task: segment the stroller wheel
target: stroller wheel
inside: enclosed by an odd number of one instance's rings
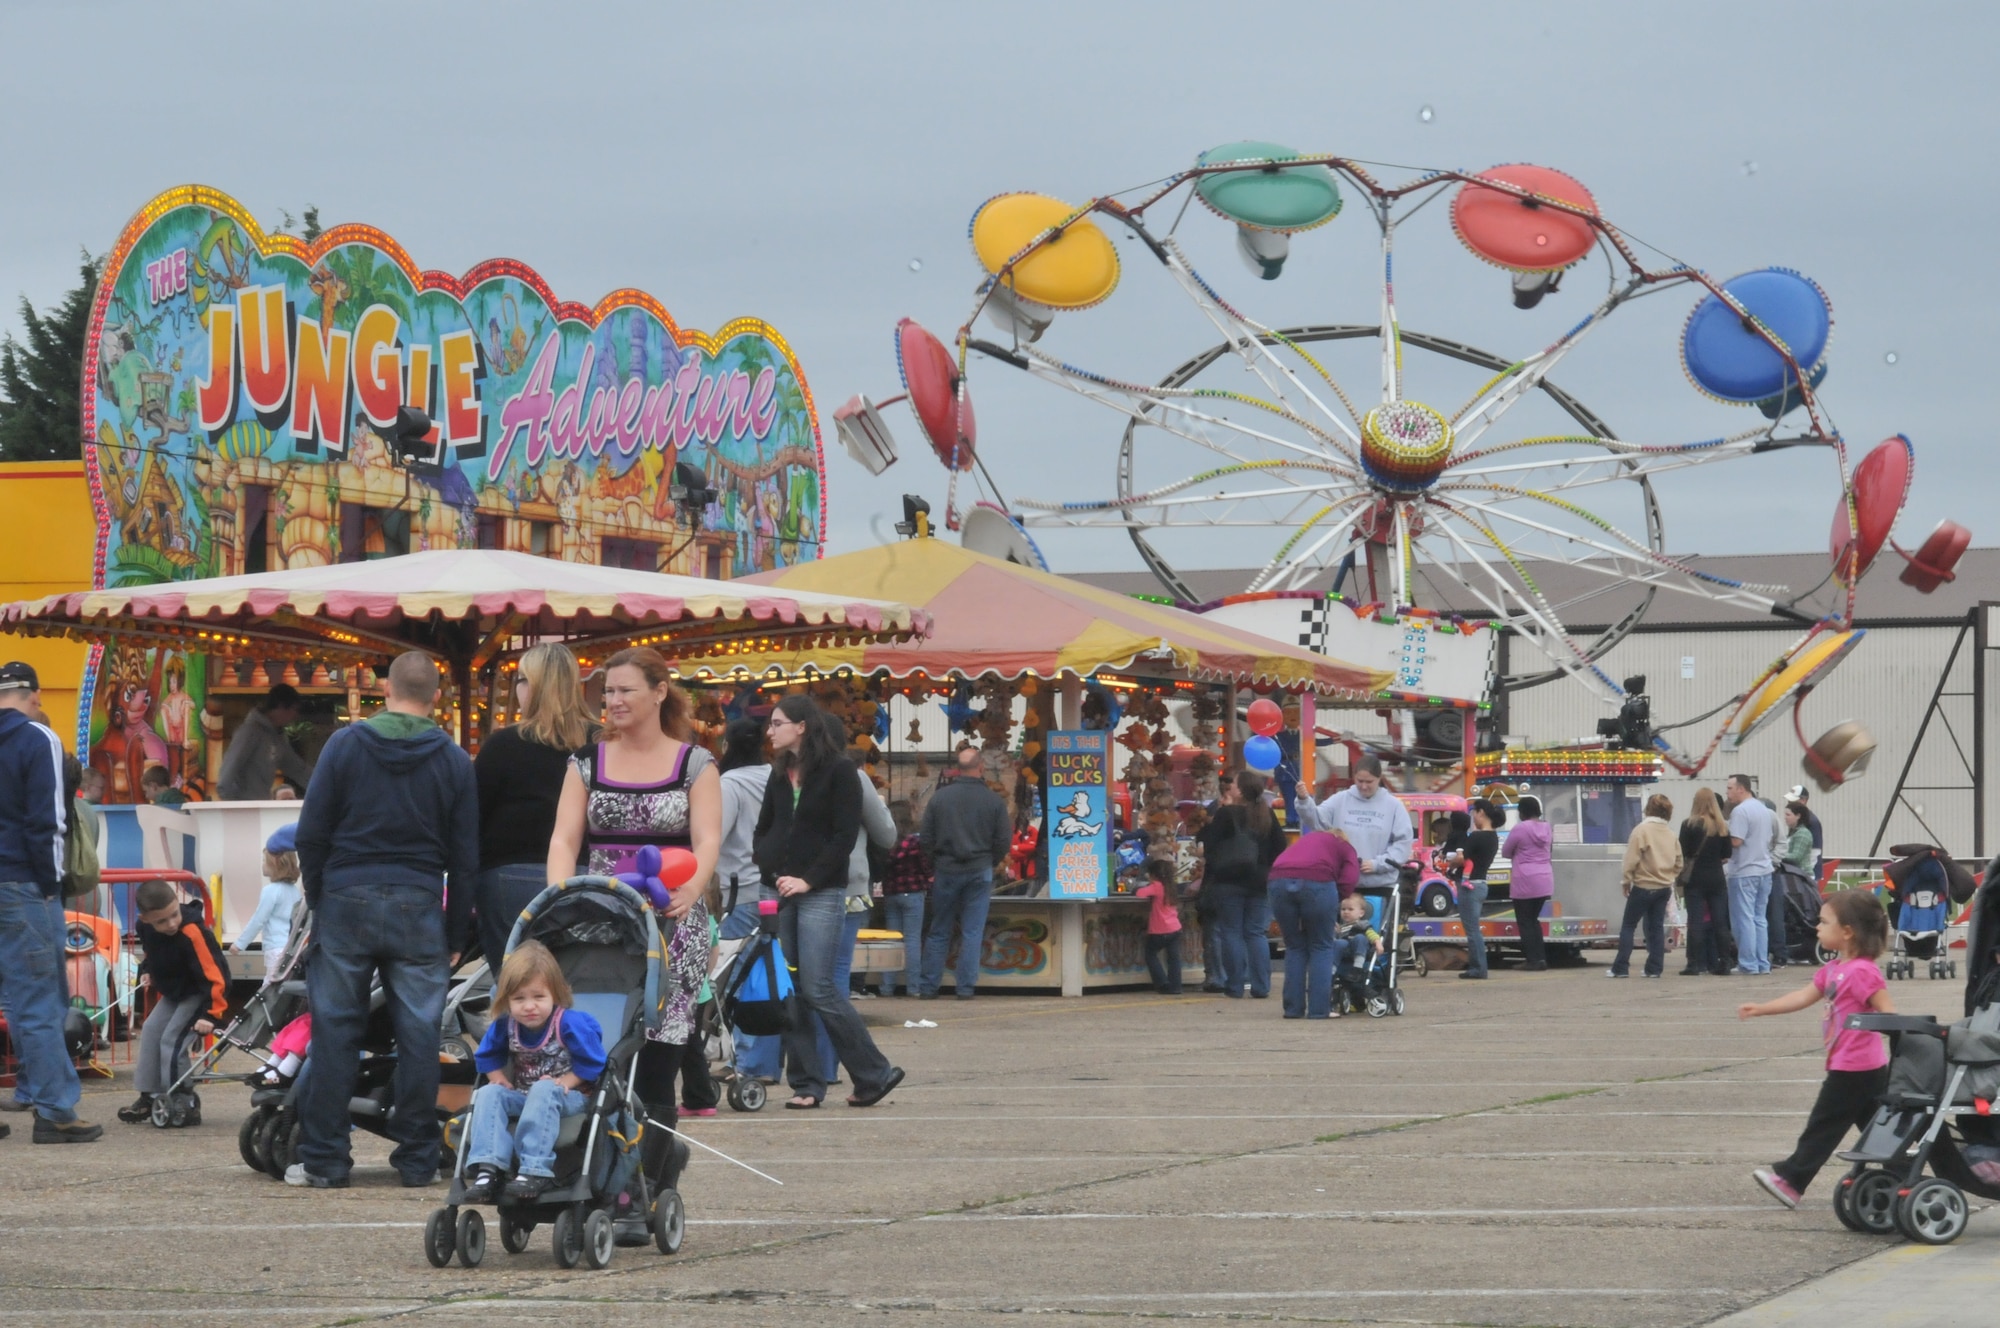
[[[552,1242],[553,1254],[558,1267],[565,1269],[575,1268],[583,1253],[583,1237],[582,1224],[577,1210],[574,1206],[564,1208],[553,1223]]]
[[[510,1254],[521,1254],[527,1249],[534,1228],[532,1222],[522,1220],[503,1210],[500,1215],[500,1237],[503,1248]]]
[[[1870,1234],[1886,1235],[1896,1231],[1897,1181],[1890,1172],[1870,1169],[1854,1180],[1847,1205],[1859,1229]]]
[[[1832,1205],[1836,1216],[1843,1226],[1858,1232],[1866,1231],[1852,1212],[1852,1199],[1854,1189],[1862,1172],[1857,1169],[1841,1177],[1836,1183],[1832,1198]]]
[[[662,1192],[655,1201],[652,1216],[653,1235],[657,1247],[663,1255],[675,1255],[683,1245],[685,1232],[685,1208],[677,1190],[668,1189]]]
[[[1898,1225],[1909,1239],[1932,1245],[1950,1244],[1964,1231],[1967,1222],[1968,1208],[1962,1191],[1950,1181],[1934,1177],[1923,1179],[1899,1198],[1896,1214]]]
[[[599,1270],[608,1267],[612,1259],[615,1243],[615,1226],[609,1211],[597,1210],[590,1213],[584,1222],[582,1232],[583,1260],[590,1269]]]
[[[740,1076],[730,1084],[727,1095],[729,1104],[734,1110],[741,1112],[755,1112],[762,1109],[767,1099],[766,1085],[753,1076]]]
[[[257,1147],[258,1137],[267,1119],[267,1114],[259,1109],[247,1115],[239,1128],[238,1141],[240,1156],[247,1166],[256,1171],[263,1172],[266,1165],[258,1158]]]
[[[457,1254],[462,1266],[469,1269],[478,1266],[483,1259],[486,1247],[486,1234],[484,1218],[477,1209],[467,1208],[458,1215],[456,1236]]]
[[[261,1169],[275,1179],[282,1179],[289,1162],[289,1121],[283,1112],[272,1113],[258,1134],[257,1150],[263,1165]]]
[[[1382,995],[1370,995],[1366,1002],[1366,1009],[1369,1017],[1379,1019],[1389,1014],[1389,1003]]]
[[[157,1128],[169,1128],[176,1123],[173,1118],[173,1109],[168,1095],[160,1095],[152,1099],[150,1111],[150,1122]]]
[[[1387,995],[1388,1008],[1390,1013],[1400,1017],[1405,1011],[1405,999],[1401,989],[1392,989]]]
[[[430,1215],[425,1226],[424,1246],[427,1259],[433,1267],[443,1268],[450,1262],[455,1248],[455,1231],[454,1214],[450,1208],[439,1208]]]
[[[1421,950],[1413,951],[1413,958],[1406,966],[1414,975],[1420,978],[1427,976],[1429,969],[1429,962]]]

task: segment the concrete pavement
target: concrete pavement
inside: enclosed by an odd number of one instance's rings
[[[203,1127],[171,1133],[109,1121],[129,1083],[92,1089],[85,1112],[110,1124],[105,1144],[31,1148],[18,1128],[0,1156],[0,1323],[358,1323],[384,1319],[591,1323],[869,1321],[974,1325],[1008,1313],[1529,1325],[1774,1324],[1832,1286],[1890,1286],[1902,1267],[1980,1288],[1995,1217],[1984,1214],[1959,1248],[1928,1259],[1840,1228],[1826,1201],[1828,1173],[1794,1214],[1765,1199],[1747,1172],[1789,1151],[1820,1078],[1815,1014],[1738,1023],[1734,1006],[1796,987],[1799,977],[1606,981],[1600,966],[1468,983],[1442,975],[1412,981],[1404,1018],[1283,1022],[1277,1003],[1116,993],[1075,1000],[988,996],[971,1003],[875,1000],[861,1006],[909,1080],[882,1109],[803,1112],[723,1113],[687,1128],[783,1180],[782,1189],[698,1152],[684,1184],[691,1224],[682,1255],[622,1249],[607,1272],[556,1270],[544,1230],[519,1257],[492,1247],[482,1268],[432,1270],[421,1255],[421,1222],[443,1192],[400,1190],[379,1141],[360,1138],[355,1189],[295,1191],[250,1173],[235,1157],[244,1090],[212,1090]],[[1893,985],[1899,1009],[1951,1013],[1960,988],[1921,980]],[[1910,1295],[1880,1291],[1907,1312]]]

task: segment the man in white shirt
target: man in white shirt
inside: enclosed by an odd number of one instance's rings
[[[1768,974],[1772,945],[1768,917],[1773,865],[1770,848],[1774,829],[1774,816],[1756,799],[1748,775],[1730,775],[1725,795],[1729,808],[1729,828],[1733,850],[1725,869],[1732,922],[1738,946],[1738,973]]]

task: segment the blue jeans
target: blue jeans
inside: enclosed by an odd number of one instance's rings
[[[882,989],[886,992],[901,985],[914,992],[921,984],[926,892],[884,895],[883,902],[886,929],[902,932],[904,938],[905,966],[900,972],[881,974]]]
[[[1361,986],[1367,982],[1374,952],[1372,943],[1364,934],[1350,937],[1336,937],[1335,948],[1336,966],[1341,975],[1348,981]]]
[[[1267,997],[1270,991],[1271,975],[1268,929],[1272,914],[1271,896],[1264,892],[1256,892],[1229,884],[1218,895],[1218,942],[1223,969],[1223,985],[1230,996],[1240,996],[1246,984],[1255,998]]]
[[[467,1166],[488,1165],[507,1170],[518,1155],[518,1174],[552,1178],[556,1143],[563,1118],[583,1113],[589,1107],[586,1095],[551,1078],[538,1080],[525,1091],[488,1081],[473,1094],[471,1121],[468,1127]],[[518,1117],[518,1124],[510,1132],[510,1119]]]
[[[1728,889],[1730,913],[1738,948],[1738,966],[1746,972],[1767,974],[1770,970],[1767,913],[1772,877],[1768,874],[1746,874],[1728,878]]]
[[[1283,1002],[1285,1017],[1329,1018],[1331,1010],[1340,891],[1335,883],[1280,878],[1271,881],[1268,892],[1268,910],[1278,923],[1285,944]]]
[[[1647,954],[1644,971],[1648,976],[1660,976],[1664,966],[1665,915],[1673,891],[1670,887],[1657,889],[1633,888],[1626,898],[1617,954],[1611,966],[1612,973],[1624,975],[1629,973],[1629,963],[1638,929],[1643,925]]]
[[[0,1009],[5,1012],[18,1066],[15,1100],[34,1104],[38,1115],[55,1123],[74,1121],[81,1085],[64,1043],[62,1029],[65,1012],[62,945],[65,927],[61,899],[45,896],[34,882],[0,882]]]
[[[1460,882],[1457,891],[1458,912],[1467,938],[1468,960],[1466,971],[1484,975],[1488,972],[1486,949],[1483,933],[1483,907],[1489,895],[1488,883],[1481,878]]]
[[[992,891],[992,869],[988,868],[972,872],[937,870],[931,894],[928,929],[923,946],[921,994],[935,995],[939,989],[954,930],[959,934],[959,953],[954,971],[955,993],[963,998],[974,994],[983,956],[984,938]]]
[[[394,1082],[394,1114],[387,1132],[397,1143],[390,1162],[406,1177],[426,1177],[438,1168],[441,1131],[436,1112],[440,1026],[449,975],[443,904],[439,895],[418,887],[380,885],[327,890],[319,901],[314,954],[306,980],[313,1019],[312,1059],[299,1093],[300,1159],[308,1173],[330,1179],[344,1177],[351,1168],[349,1111],[368,1014],[371,980],[380,973],[398,1056]]]
[[[858,934],[869,916],[862,912],[846,912],[845,917],[843,938],[835,957],[834,982],[837,989],[844,994],[851,993],[852,961]],[[826,1082],[831,1083],[839,1079],[839,1062],[823,1021],[815,1014],[812,1021],[817,1031],[817,1043]]]
[[[782,1043],[778,1036],[757,1037],[732,1028],[731,1035],[735,1053],[734,1067],[739,1074],[774,1081],[780,1077]],[[739,892],[739,903],[720,922],[720,940],[736,940],[749,937],[759,929],[758,896],[756,889],[746,888]]]
[[[813,890],[783,900],[779,915],[779,941],[796,973],[792,1026],[783,1036],[790,1084],[797,1095],[822,1100],[827,1084],[814,1026],[806,1011],[818,1014],[840,1062],[850,1070],[851,1083],[857,1092],[871,1092],[885,1081],[893,1068],[874,1042],[849,999],[845,984],[834,982],[841,941],[849,935],[842,891]]]
[[[535,864],[506,866],[483,871],[477,876],[474,898],[482,953],[496,978],[506,951],[506,945],[520,914],[547,885],[546,866]]]

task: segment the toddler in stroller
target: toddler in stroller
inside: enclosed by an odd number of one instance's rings
[[[474,1093],[468,1131],[470,1178],[462,1202],[480,1204],[494,1202],[510,1163],[516,1163],[514,1178],[504,1183],[506,1197],[533,1201],[553,1185],[554,1145],[563,1118],[581,1114],[587,1107],[586,1091],[605,1069],[601,1028],[589,1012],[573,1009],[573,993],[548,948],[530,940],[510,951],[502,967],[493,993],[494,1008],[505,1011],[493,1019],[475,1055],[475,1066],[489,1080]]]
[[[1341,899],[1335,937],[1337,1010],[1364,1011],[1374,1018],[1405,1012],[1404,996],[1397,983],[1401,929],[1398,891],[1392,886],[1377,890],[1361,889]]]
[[[565,983],[573,1004],[534,1023],[541,1002],[494,1020],[480,1049],[480,1069],[523,1064],[515,1050],[532,1055],[543,1081],[562,1085],[520,1096],[521,1125],[508,1141],[504,1119],[517,1099],[493,1083],[476,1096],[492,1104],[446,1134],[457,1158],[446,1206],[433,1211],[425,1229],[425,1254],[434,1266],[443,1267],[455,1256],[467,1268],[479,1265],[485,1252],[485,1220],[475,1205],[496,1204],[503,1247],[511,1254],[523,1253],[536,1226],[551,1223],[557,1265],[607,1267],[615,1245],[654,1241],[664,1255],[679,1251],[686,1226],[676,1181],[686,1148],[675,1139],[673,1161],[658,1178],[641,1165],[645,1130],[653,1129],[633,1088],[644,1032],[659,1025],[665,1013],[666,951],[651,905],[630,887],[607,877],[581,876],[550,887],[524,909],[513,933],[500,981],[504,988],[510,975],[538,974],[553,1007]],[[504,1162],[503,1151],[520,1153],[519,1175],[496,1196],[493,1171]],[[547,961],[516,960],[531,941],[546,949]],[[595,1072],[592,1091],[580,1092],[563,1081],[583,1082]],[[558,1041],[569,1064],[561,1067],[549,1041]],[[525,981],[508,993],[518,998],[528,989]]]

